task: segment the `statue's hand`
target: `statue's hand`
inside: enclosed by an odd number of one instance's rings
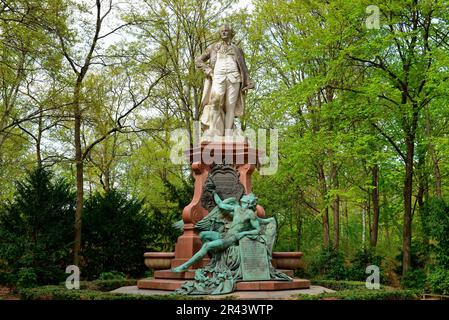
[[[216,204],[219,205],[223,202],[222,201],[218,194],[214,191],[213,192],[213,196]]]
[[[244,92],[251,89],[254,89],[255,87],[254,83],[249,83],[248,85],[242,88],[242,92]]]
[[[212,68],[208,67],[205,69],[205,72],[206,76],[212,77],[213,73],[213,72]]]

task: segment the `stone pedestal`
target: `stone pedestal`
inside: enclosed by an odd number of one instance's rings
[[[202,243],[194,227],[195,223],[199,221],[209,213],[202,205],[201,200],[205,183],[211,171],[215,164],[221,164],[232,165],[239,174],[239,180],[244,189],[244,194],[249,194],[252,190],[251,176],[257,166],[262,153],[243,142],[227,141],[214,141],[206,142],[185,152],[186,157],[190,160],[194,179],[194,194],[190,203],[183,209],[182,216],[184,223],[184,232],[177,240],[174,253],[145,253],[145,262],[148,267],[155,269],[154,278],[139,280],[137,285],[139,289],[175,290],[180,287],[185,281],[194,279],[194,269],[202,267],[209,263],[210,259],[206,258],[192,266],[191,270],[180,273],[173,272],[166,267],[175,268],[188,260],[201,248]],[[310,281],[302,279],[294,279],[294,281],[249,281],[236,283],[236,291],[267,290],[285,290],[306,288],[310,287]],[[273,265],[293,278],[293,269],[288,268],[294,264],[292,259],[300,259],[302,253],[282,253],[277,257],[273,254]],[[257,215],[262,218],[266,216],[262,206],[257,205]],[[276,258],[285,258],[290,263],[277,265]],[[165,270],[160,270],[163,265]],[[287,268],[281,268],[287,264]]]
[[[256,149],[250,148],[248,144],[244,143],[228,142],[224,141],[222,142],[204,142],[198,146],[186,151],[185,154],[191,164],[193,175],[195,180],[194,187],[194,194],[191,203],[184,208],[182,214],[182,218],[184,222],[184,233],[178,238],[175,250],[175,258],[172,260],[171,267],[176,267],[182,264],[188,260],[201,248],[202,243],[197,233],[194,228],[195,223],[207,215],[208,211],[202,206],[201,201],[204,185],[213,165],[225,163],[234,166],[239,173],[239,179],[245,190],[245,195],[252,191],[251,176],[257,165],[259,156],[261,156]],[[259,205],[257,207],[257,213],[259,217],[265,217],[265,210]],[[202,261],[193,266],[193,268],[201,267],[209,263],[209,258]]]

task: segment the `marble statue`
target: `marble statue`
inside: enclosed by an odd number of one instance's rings
[[[201,104],[203,110],[201,118],[201,122],[207,136],[218,136],[231,135],[235,134],[235,129],[234,118],[242,116],[244,112],[245,96],[247,90],[254,88],[254,84],[250,79],[243,52],[237,45],[232,42],[234,34],[233,30],[229,25],[225,24],[220,27],[219,32],[221,41],[211,45],[195,61],[196,66],[205,72],[206,76]]]

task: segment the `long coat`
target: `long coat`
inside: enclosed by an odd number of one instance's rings
[[[253,83],[249,77],[249,73],[245,61],[243,51],[236,45],[232,43],[231,46],[234,51],[234,56],[236,60],[242,80],[240,88],[240,92],[235,109],[235,117],[242,116],[244,113],[245,100],[244,102],[245,93],[241,89],[249,86],[253,86]],[[206,74],[210,69],[213,72],[217,58],[217,53],[223,42],[218,42],[208,47],[204,53],[195,60],[196,67],[202,69]],[[212,85],[212,79],[207,76],[204,82],[204,87],[201,104],[203,111],[201,119],[201,123],[208,125],[207,120],[209,116],[210,109],[204,107],[209,104]]]

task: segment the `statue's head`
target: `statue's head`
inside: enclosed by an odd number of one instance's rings
[[[250,194],[244,195],[242,196],[240,200],[241,206],[244,208],[246,208],[254,210],[256,209],[257,201],[257,197],[252,193],[248,193]]]
[[[224,24],[220,26],[219,30],[219,34],[221,39],[226,41],[227,40],[231,40],[234,36],[234,32],[232,28],[229,24]]]

